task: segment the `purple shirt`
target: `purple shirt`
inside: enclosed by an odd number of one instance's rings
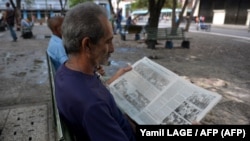
[[[64,64],[58,69],[56,75],[55,84],[55,88],[57,104],[60,115],[65,119],[71,129],[75,133],[77,140],[92,141],[135,141],[135,137],[132,129],[128,121],[123,114],[118,108],[111,93],[109,91],[102,83],[99,79],[97,75],[89,75],[66,68]]]

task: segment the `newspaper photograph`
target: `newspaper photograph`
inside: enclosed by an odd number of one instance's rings
[[[195,121],[198,122],[221,100],[222,96],[217,93],[209,91],[205,89],[195,85],[188,81],[182,78],[173,72],[151,60],[145,57],[140,60],[136,62],[132,65],[133,69],[117,79],[109,85],[110,90],[114,97],[117,104],[121,110],[133,119],[136,123],[140,125],[167,124],[179,125],[180,124],[190,124]]]

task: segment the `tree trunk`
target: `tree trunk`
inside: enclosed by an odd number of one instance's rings
[[[21,27],[21,16],[22,18],[21,13],[20,7],[17,7],[16,10],[16,22],[17,26],[16,24],[16,30],[19,31],[20,31]]]
[[[172,13],[171,17],[172,15],[171,23],[172,21],[172,26],[170,27],[175,28],[176,28],[176,11],[177,1],[175,0],[171,1],[173,2]]]
[[[110,7],[111,13],[114,15],[115,14],[113,6],[111,0],[108,0]]]
[[[161,10],[165,2],[165,0],[148,0],[149,4],[148,7],[150,16],[149,17],[148,22],[146,26],[146,27],[150,27],[151,29],[151,27],[158,28],[159,19],[160,13],[161,15]],[[158,42],[155,40],[147,40],[146,42],[148,46],[148,48],[153,49],[155,49],[155,44]]]
[[[21,18],[22,20],[21,11],[21,0],[16,0],[16,5],[17,3],[16,10],[16,15],[17,13],[16,17],[17,27],[17,31],[20,31],[21,27]]]
[[[64,6],[62,0],[59,0],[61,7],[61,15],[65,15],[65,7],[67,3],[67,0],[64,1]]]
[[[190,14],[189,18],[187,19],[187,23],[185,28],[185,32],[186,30],[188,33],[189,29],[189,28],[193,18],[193,14],[197,6],[198,2],[198,0],[195,0],[195,3]]]
[[[17,7],[14,3],[13,0],[10,0],[10,3],[15,11],[16,26],[16,30],[19,31],[20,31],[21,23],[21,9],[20,11],[21,7],[21,0],[16,0]]]
[[[182,8],[182,10],[180,14],[179,15],[179,19],[176,23],[176,28],[178,28],[180,24],[183,19],[183,15],[186,8],[189,2],[189,0],[185,0],[185,2]]]

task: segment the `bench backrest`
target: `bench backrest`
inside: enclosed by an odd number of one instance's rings
[[[166,28],[160,28],[152,27],[149,27],[145,28],[146,35],[147,37],[146,38],[151,40],[164,39],[162,40],[166,39]]]
[[[23,26],[22,28],[21,26],[21,30],[24,32],[32,32],[32,27],[27,27]]]
[[[140,33],[142,31],[143,27],[138,25],[130,25],[126,30],[129,34],[134,33]]]
[[[147,34],[147,39],[154,40],[164,40],[174,38],[183,38],[184,40],[185,36],[185,33],[183,29],[181,28],[174,29],[172,28],[163,28],[151,27],[147,27],[146,29],[145,27],[146,36]]]
[[[57,137],[58,141],[74,141],[74,137],[73,137],[72,133],[67,126],[66,123],[63,122],[62,118],[60,118],[59,112],[57,106],[55,94],[55,86],[54,82],[55,74],[55,68],[52,62],[52,58],[49,56],[47,52],[46,51],[46,56],[48,68],[49,80],[50,80],[51,92],[52,99],[53,115],[57,133]]]
[[[166,34],[168,37],[169,38],[183,38],[184,40],[185,36],[185,33],[183,28],[166,28]]]

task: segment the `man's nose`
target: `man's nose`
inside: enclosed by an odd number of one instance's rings
[[[114,51],[114,46],[112,42],[109,47],[109,53],[113,53]]]

